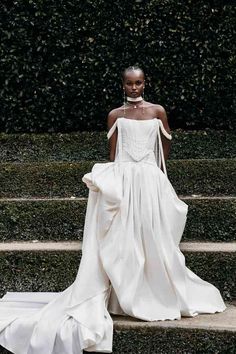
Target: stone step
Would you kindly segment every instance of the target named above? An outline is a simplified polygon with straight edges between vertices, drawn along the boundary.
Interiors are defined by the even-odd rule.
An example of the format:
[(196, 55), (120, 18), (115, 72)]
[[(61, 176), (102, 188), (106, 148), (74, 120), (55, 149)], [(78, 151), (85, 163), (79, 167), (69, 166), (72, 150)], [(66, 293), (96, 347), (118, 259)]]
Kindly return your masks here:
[[(108, 142), (105, 131), (100, 132), (81, 132), (65, 134), (58, 133), (46, 134), (34, 134), (30, 133), (22, 134), (0, 134), (0, 161), (5, 162), (22, 162), (65, 161), (79, 161), (83, 160), (108, 159)], [(221, 158), (228, 158), (235, 157), (236, 153), (236, 135), (230, 131), (215, 131), (211, 130), (199, 131), (186, 131), (179, 129), (171, 132), (173, 137), (169, 159)]]
[(163, 321), (147, 322), (124, 316), (112, 316), (114, 323), (114, 331), (113, 354), (129, 353), (134, 354), (138, 353), (147, 354), (177, 354), (181, 353), (185, 354), (208, 353), (235, 353), (236, 341), (236, 307), (232, 304), (226, 304), (227, 308), (224, 312), (213, 314), (202, 314), (193, 318), (182, 317), (181, 320), (170, 321), (168, 320)]
[[(231, 354), (235, 353), (236, 341), (236, 307), (234, 303), (226, 303), (227, 308), (224, 312), (212, 314), (201, 314), (193, 318), (183, 317), (179, 320), (169, 321), (171, 320), (147, 322), (128, 316), (123, 316), (111, 315), (114, 325), (113, 350), (113, 354), (123, 354), (127, 353), (134, 354), (174, 354), (219, 353)], [(6, 354), (10, 352), (0, 347), (0, 354)]]
[(161, 321), (151, 322), (139, 321), (136, 319), (118, 316), (113, 316), (114, 324), (114, 329), (113, 354), (129, 353), (134, 354), (138, 353), (143, 354), (171, 354), (222, 353), (233, 353), (236, 345), (236, 307), (231, 304), (227, 304), (227, 308), (224, 312), (215, 314), (204, 314), (191, 318), (182, 317), (181, 320), (173, 321)]
[[(0, 164), (0, 183), (1, 187), (0, 194), (0, 198), (23, 197), (86, 197), (88, 192), (86, 185), (81, 181), (82, 177), (85, 173), (90, 172), (95, 161), (82, 161), (84, 162), (70, 163), (4, 163)], [(168, 176), (173, 186), (178, 194), (187, 195), (197, 194), (204, 195), (236, 195), (236, 186), (235, 182), (236, 176), (236, 159), (221, 159), (207, 160), (202, 159), (200, 160), (171, 160), (167, 161), (167, 166)], [(99, 161), (105, 163), (108, 161)]]
[[(57, 242), (10, 242), (0, 243), (0, 297), (7, 291), (62, 291), (74, 281), (77, 273), (81, 256), (81, 251), (82, 243), (79, 241)], [(205, 243), (197, 242), (182, 242), (179, 247), (185, 256), (187, 266), (194, 272), (203, 279), (212, 283), (219, 288), (225, 300), (231, 300), (236, 298), (235, 285), (236, 249), (236, 242), (224, 243), (217, 243), (209, 242)]]
[[(85, 215), (87, 202), (87, 198), (43, 198), (39, 199), (35, 198), (5, 198), (0, 200), (0, 241), (29, 240), (39, 240), (43, 241), (52, 240), (56, 241), (77, 240), (82, 240)], [(231, 197), (227, 196), (221, 197), (199, 197), (183, 196), (179, 198), (189, 205), (188, 217), (182, 240), (217, 241), (224, 241), (229, 242), (235, 240), (236, 220), (235, 216), (236, 212), (236, 197)]]

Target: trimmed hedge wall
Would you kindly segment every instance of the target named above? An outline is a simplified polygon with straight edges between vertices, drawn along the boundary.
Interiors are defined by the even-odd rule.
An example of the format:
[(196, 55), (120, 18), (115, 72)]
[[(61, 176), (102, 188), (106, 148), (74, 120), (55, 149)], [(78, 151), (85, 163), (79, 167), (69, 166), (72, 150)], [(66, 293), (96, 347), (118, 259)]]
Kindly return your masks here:
[(106, 126), (106, 117), (109, 110), (122, 104), (123, 95), (120, 77), (121, 70), (128, 65), (138, 64), (144, 68), (147, 81), (145, 99), (162, 105), (166, 108), (171, 128), (198, 129), (207, 127), (217, 129), (235, 129), (233, 92), (235, 88), (235, 56), (232, 45), (235, 34), (234, 20), (236, 8), (231, 1), (225, 2), (219, 0), (179, 1), (174, 0), (124, 1), (87, 0), (83, 1), (47, 0), (41, 1), (31, 0), (2, 3), (0, 21), (1, 41), (0, 45), (1, 57), (0, 74), (1, 80), (0, 101), (1, 99), (0, 132), (65, 132), (89, 130), (104, 130)]
[(225, 242), (233, 240), (236, 241), (236, 237), (235, 233), (236, 227), (236, 199), (185, 199), (183, 200), (189, 205), (186, 225), (183, 233), (182, 240), (194, 240), (202, 242), (203, 241), (223, 241)]
[[(34, 241), (32, 240), (47, 241), (51, 240), (55, 241), (82, 240), (84, 227), (87, 199), (80, 200), (20, 200), (14, 201), (4, 200), (0, 202), (0, 241)], [(182, 200), (189, 206), (186, 226), (183, 234), (182, 241), (220, 241), (229, 242), (236, 241), (235, 228), (236, 230), (236, 198), (212, 199), (208, 199), (195, 198)]]
[[(81, 257), (81, 251), (15, 251), (15, 252), (8, 251), (1, 252), (0, 263), (0, 274), (4, 274), (1, 280), (0, 289), (0, 297), (7, 291), (62, 291), (74, 281), (77, 273)], [(183, 253), (186, 259), (186, 266), (203, 279), (213, 284), (220, 290), (222, 295), (225, 300), (231, 300), (236, 297), (235, 290), (235, 276), (234, 272), (236, 264), (236, 256), (234, 252), (192, 252), (184, 251)]]
[[(10, 134), (0, 133), (0, 162), (37, 162), (66, 161), (71, 162), (85, 160), (98, 160), (109, 159), (109, 144), (106, 136), (106, 132), (81, 132), (77, 133), (63, 134), (57, 133), (47, 134)], [(236, 136), (235, 132), (210, 130), (202, 131), (184, 131), (179, 129), (172, 132), (173, 139), (171, 145), (169, 159), (195, 159), (206, 158), (210, 159), (217, 158), (232, 158), (236, 157)]]
[[(41, 197), (45, 198), (66, 197), (87, 197), (88, 191), (87, 185), (81, 181), (84, 174), (90, 172), (95, 163), (105, 163), (107, 162), (89, 161), (81, 161), (83, 162), (65, 163), (36, 163), (32, 164), (22, 163), (10, 163), (0, 164), (0, 183), (1, 187), (0, 194), (0, 198)], [(236, 196), (235, 173), (236, 159), (216, 159), (212, 160), (173, 160), (167, 161), (167, 169), (169, 179), (177, 193), (182, 195), (215, 196), (213, 195), (222, 196), (223, 195)]]
[(201, 328), (189, 329), (191, 328), (185, 329), (173, 327), (162, 327), (158, 328), (151, 326), (132, 328), (122, 328), (122, 324), (117, 327), (114, 323), (114, 331), (113, 354), (184, 354), (235, 354), (236, 341), (235, 336), (235, 332), (215, 330), (210, 328), (202, 330)]
[[(175, 354), (179, 353), (184, 354), (214, 354), (235, 354), (236, 340), (234, 331), (225, 331), (208, 328), (200, 328), (190, 329), (171, 327), (164, 327), (152, 326), (148, 324), (144, 327), (138, 326), (133, 328), (124, 326), (116, 323), (117, 318), (120, 319), (120, 317), (112, 315), (114, 322), (113, 349), (113, 354)], [(12, 354), (10, 352), (0, 346), (0, 354)], [(90, 352), (90, 354), (96, 354), (96, 352)], [(84, 354), (88, 353), (87, 351), (83, 351)]]

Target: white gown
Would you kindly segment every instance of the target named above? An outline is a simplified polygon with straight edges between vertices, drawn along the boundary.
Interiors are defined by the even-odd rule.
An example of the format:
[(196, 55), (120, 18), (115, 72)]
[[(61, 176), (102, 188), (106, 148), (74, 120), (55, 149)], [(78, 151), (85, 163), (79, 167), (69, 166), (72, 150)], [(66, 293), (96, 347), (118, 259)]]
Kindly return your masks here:
[[(181, 319), (181, 316), (195, 316), (201, 313), (212, 313), (225, 311), (226, 307), (219, 291), (215, 286), (203, 280), (185, 266), (185, 258), (179, 249), (179, 245), (186, 221), (188, 205), (178, 198), (167, 176), (161, 140), (161, 132), (168, 139), (172, 138), (163, 127), (162, 121), (157, 118), (146, 120), (135, 120), (119, 117), (107, 134), (108, 140), (117, 127), (118, 133), (115, 162), (95, 163), (90, 173), (85, 174), (82, 179), (89, 189), (89, 193), (85, 220), (81, 262), (76, 279), (68, 288), (59, 293), (43, 292), (7, 292), (0, 302), (0, 344), (16, 354), (81, 354), (82, 350), (112, 353), (113, 323), (110, 314), (127, 314), (146, 321)], [(162, 161), (164, 173), (160, 168)]]

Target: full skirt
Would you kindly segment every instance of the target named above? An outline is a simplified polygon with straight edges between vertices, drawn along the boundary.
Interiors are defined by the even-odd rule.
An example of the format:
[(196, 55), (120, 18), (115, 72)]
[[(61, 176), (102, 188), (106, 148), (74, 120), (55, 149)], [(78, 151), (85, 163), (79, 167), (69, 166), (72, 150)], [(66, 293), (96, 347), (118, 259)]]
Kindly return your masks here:
[(81, 354), (82, 350), (112, 353), (113, 323), (110, 314), (129, 315), (147, 321), (170, 320), (180, 320), (182, 315), (192, 317), (202, 313), (212, 313), (224, 311), (226, 307), (219, 291), (214, 285), (201, 279), (185, 265), (185, 257), (179, 249), (179, 245), (187, 219), (188, 205), (179, 199), (168, 178), (156, 164), (147, 162), (130, 162), (120, 162), (96, 163), (90, 172), (84, 175), (82, 179), (89, 189), (88, 201), (85, 220), (81, 261), (75, 281), (66, 289), (60, 293), (40, 292), (9, 292), (0, 300), (0, 344), (16, 354)]

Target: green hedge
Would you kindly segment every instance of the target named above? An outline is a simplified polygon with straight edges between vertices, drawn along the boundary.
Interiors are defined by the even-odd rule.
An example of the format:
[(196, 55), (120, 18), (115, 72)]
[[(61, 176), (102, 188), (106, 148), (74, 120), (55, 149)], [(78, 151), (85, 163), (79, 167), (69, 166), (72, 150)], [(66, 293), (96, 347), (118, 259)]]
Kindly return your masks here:
[[(10, 134), (0, 133), (0, 162), (35, 162), (58, 161), (65, 161), (98, 160), (109, 159), (109, 147), (106, 135), (106, 132), (89, 132), (67, 133), (63, 134), (57, 133), (47, 134)], [(235, 132), (210, 130), (200, 131), (184, 131), (180, 129), (172, 131), (173, 139), (171, 143), (171, 147), (169, 159), (193, 159), (206, 158), (210, 159), (215, 158), (231, 158), (236, 157), (236, 136)]]
[[(197, 328), (193, 329), (179, 328), (168, 326), (162, 327), (154, 326), (150, 323), (146, 323), (146, 326), (139, 326), (141, 320), (136, 320), (129, 317), (127, 320), (136, 321), (137, 326), (128, 326), (116, 323), (117, 321), (117, 316), (113, 315), (114, 325), (113, 348), (113, 354), (180, 354), (217, 354), (235, 354), (236, 340), (234, 331), (230, 331), (217, 330), (209, 328)], [(9, 354), (11, 353), (0, 346), (0, 354)], [(83, 351), (84, 354), (88, 353), (87, 351)], [(92, 352), (91, 354), (96, 354), (96, 352)], [(118, 320), (121, 320), (119, 315)]]
[[(2, 274), (0, 286), (0, 297), (7, 291), (62, 291), (73, 282), (77, 273), (81, 257), (81, 251), (13, 251), (0, 252), (0, 274)], [(236, 254), (233, 252), (191, 252), (183, 251), (186, 258), (186, 266), (203, 279), (212, 283), (219, 288), (225, 300), (230, 300), (236, 297), (235, 288), (235, 276), (234, 272), (236, 264)]]
[(84, 223), (87, 201), (87, 199), (81, 200), (75, 200), (48, 200), (4, 201), (0, 201), (0, 241), (12, 241), (16, 240), (27, 241), (38, 240), (43, 241), (56, 240), (54, 241), (82, 240), (83, 236)]
[[(53, 241), (82, 240), (83, 236), (84, 223), (87, 201), (87, 199), (77, 200), (34, 200), (0, 201), (0, 241), (12, 241), (16, 240), (27, 241), (37, 240), (44, 241), (55, 240)], [(230, 242), (236, 239), (235, 231), (236, 227), (236, 220), (235, 216), (236, 208), (236, 198), (228, 199), (195, 198), (193, 199), (184, 199), (184, 202), (189, 205), (187, 223), (183, 234), (182, 241), (196, 240), (203, 241), (219, 241)]]
[(183, 199), (189, 205), (186, 226), (183, 235), (182, 240), (215, 241), (222, 241), (226, 242), (232, 240), (236, 241), (236, 237), (235, 233), (236, 227), (236, 199), (219, 199), (221, 198), (213, 199), (201, 199), (196, 198), (192, 199)]
[[(29, 197), (87, 197), (88, 193), (88, 187), (81, 181), (84, 174), (91, 171), (95, 161), (84, 161), (72, 163), (36, 163), (32, 164), (22, 163), (10, 163), (0, 164), (0, 183), (1, 187), (0, 194), (0, 198)], [(216, 159), (214, 160), (173, 160), (167, 161), (167, 170), (170, 181), (178, 194), (185, 195), (190, 195), (195, 194), (200, 195), (216, 195), (220, 196), (225, 195), (236, 196), (235, 175), (235, 171), (236, 159)]]
[(235, 354), (236, 340), (234, 331), (215, 330), (210, 327), (207, 329), (197, 328), (193, 329), (189, 328), (178, 328), (170, 326), (162, 327), (153, 326), (148, 323), (145, 327), (137, 326), (137, 328), (127, 328), (121, 325), (117, 326), (114, 322), (114, 331), (113, 354), (172, 354), (231, 354)]
[(1, 98), (0, 131), (7, 132), (65, 132), (89, 130), (105, 130), (107, 111), (122, 104), (123, 96), (119, 72), (126, 66), (136, 64), (141, 65), (147, 74), (146, 99), (164, 106), (168, 114), (171, 128), (203, 129), (207, 127), (217, 129), (235, 129), (233, 100), (235, 69), (235, 55), (233, 51), (235, 7), (233, 3), (218, 0), (180, 1), (173, 0), (125, 1), (120, 0), (108, 1), (103, 0), (67, 1), (46, 0), (42, 1), (30, 0), (17, 0), (13, 2), (4, 2), (1, 6), (0, 26), (1, 36), (0, 50), (1, 54), (0, 74), (1, 80), (0, 100)]

